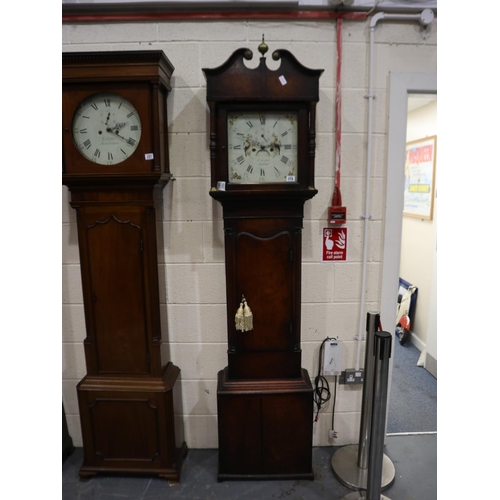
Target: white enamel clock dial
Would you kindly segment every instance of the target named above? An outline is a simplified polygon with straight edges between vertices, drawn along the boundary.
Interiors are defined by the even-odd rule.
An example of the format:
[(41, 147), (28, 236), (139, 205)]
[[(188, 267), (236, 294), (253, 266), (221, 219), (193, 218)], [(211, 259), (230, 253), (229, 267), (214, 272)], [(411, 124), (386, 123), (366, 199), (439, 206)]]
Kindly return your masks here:
[(297, 113), (291, 112), (269, 112), (228, 112), (228, 182), (233, 183), (272, 183), (297, 182)]
[(134, 106), (126, 99), (117, 94), (111, 93), (99, 93), (91, 96), (83, 101), (78, 108), (73, 119), (72, 130), (74, 142), (81, 154), (89, 160), (102, 165), (114, 165), (122, 162), (132, 155), (138, 146), (141, 135), (141, 123), (139, 115)]

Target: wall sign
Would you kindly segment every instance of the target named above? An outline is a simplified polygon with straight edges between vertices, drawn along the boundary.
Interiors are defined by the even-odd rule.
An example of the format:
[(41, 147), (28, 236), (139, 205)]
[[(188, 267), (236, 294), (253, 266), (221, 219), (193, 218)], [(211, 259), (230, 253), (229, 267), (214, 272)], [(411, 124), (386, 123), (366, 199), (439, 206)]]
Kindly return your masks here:
[(418, 218), (432, 220), (433, 213), (434, 185), (436, 154), (436, 136), (432, 136), (427, 138), (407, 143), (406, 148), (405, 173), (404, 206), (403, 215)]
[(325, 262), (339, 261), (343, 262), (347, 261), (347, 227), (324, 227), (322, 231), (322, 261)]

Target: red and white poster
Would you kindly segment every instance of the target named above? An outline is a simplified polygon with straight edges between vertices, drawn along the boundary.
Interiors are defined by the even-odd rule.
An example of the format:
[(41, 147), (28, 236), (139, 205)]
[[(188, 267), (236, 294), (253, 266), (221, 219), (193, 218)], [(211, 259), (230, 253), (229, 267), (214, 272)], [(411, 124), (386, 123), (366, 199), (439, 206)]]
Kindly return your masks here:
[(322, 233), (322, 262), (338, 262), (347, 261), (347, 227), (324, 227)]

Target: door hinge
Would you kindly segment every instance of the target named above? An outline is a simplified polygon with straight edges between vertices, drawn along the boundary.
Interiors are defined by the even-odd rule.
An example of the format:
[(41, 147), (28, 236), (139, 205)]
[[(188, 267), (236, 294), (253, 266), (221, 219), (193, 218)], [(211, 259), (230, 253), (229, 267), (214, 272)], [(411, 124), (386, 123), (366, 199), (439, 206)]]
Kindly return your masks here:
[(150, 364), (150, 354), (148, 353), (146, 353), (147, 363)]
[(140, 249), (142, 253), (143, 250), (143, 241), (141, 238), (140, 243)]
[(290, 250), (289, 255), (290, 261), (293, 261), (293, 250)]
[(294, 324), (290, 323), (290, 333), (293, 333), (293, 325)]

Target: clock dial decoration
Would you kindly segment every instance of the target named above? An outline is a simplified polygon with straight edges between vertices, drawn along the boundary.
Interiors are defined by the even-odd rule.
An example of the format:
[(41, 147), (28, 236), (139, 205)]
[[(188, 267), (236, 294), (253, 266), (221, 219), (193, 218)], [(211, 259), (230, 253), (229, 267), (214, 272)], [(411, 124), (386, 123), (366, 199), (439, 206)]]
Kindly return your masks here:
[(134, 106), (126, 99), (117, 94), (111, 93), (99, 93), (91, 96), (83, 101), (78, 108), (73, 119), (72, 129), (74, 142), (81, 154), (89, 160), (102, 165), (113, 165), (123, 162), (132, 155), (137, 148), (141, 137), (141, 121), (138, 113)]
[(297, 182), (297, 112), (233, 112), (228, 114), (227, 132), (228, 138), (228, 178), (230, 183), (262, 183)]

